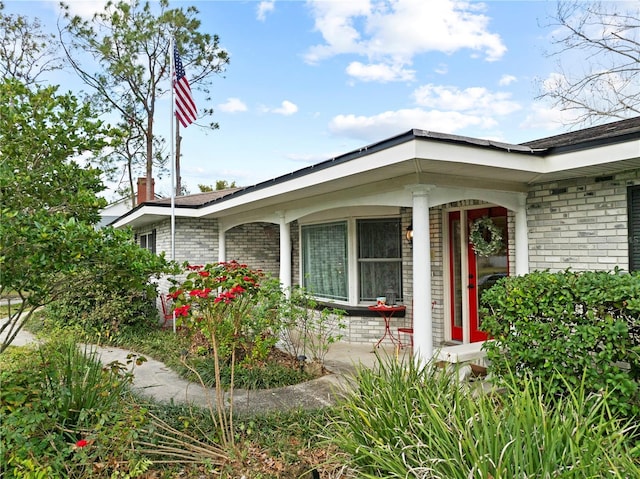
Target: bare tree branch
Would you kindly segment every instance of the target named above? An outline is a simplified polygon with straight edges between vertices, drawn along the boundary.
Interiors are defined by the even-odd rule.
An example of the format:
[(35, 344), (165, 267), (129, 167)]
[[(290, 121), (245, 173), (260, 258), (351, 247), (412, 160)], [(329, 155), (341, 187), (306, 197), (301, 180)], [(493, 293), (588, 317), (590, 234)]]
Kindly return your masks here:
[(575, 113), (573, 123), (577, 125), (592, 124), (607, 118), (623, 119), (640, 114), (640, 2), (623, 4), (628, 10), (622, 11), (623, 5), (605, 2), (587, 2), (575, 0), (558, 3), (554, 18), (548, 26), (554, 29), (554, 50), (547, 55), (558, 58), (557, 72), (553, 79), (541, 81), (539, 98), (549, 100), (555, 107)]

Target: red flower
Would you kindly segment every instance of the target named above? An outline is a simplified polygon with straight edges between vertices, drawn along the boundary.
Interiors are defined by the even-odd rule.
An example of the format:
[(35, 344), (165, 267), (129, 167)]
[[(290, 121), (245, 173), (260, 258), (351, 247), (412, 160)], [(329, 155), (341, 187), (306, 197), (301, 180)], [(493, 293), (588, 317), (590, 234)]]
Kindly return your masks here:
[(243, 287), (239, 285), (235, 285), (230, 289), (230, 293), (233, 294), (240, 294), (246, 291)]
[(208, 271), (201, 271), (197, 273), (202, 277), (208, 277), (210, 276), (210, 272)]
[(201, 265), (187, 265), (187, 269), (194, 271), (202, 269), (205, 266)]
[(189, 304), (179, 307), (175, 308), (174, 311), (176, 316), (182, 316), (187, 317), (190, 306)]
[(175, 300), (184, 292), (181, 290), (175, 290), (177, 291), (168, 294), (167, 297), (171, 299)]
[(232, 300), (237, 296), (230, 291), (228, 292), (223, 292), (218, 295), (214, 300), (214, 303), (218, 303), (223, 302), (226, 304), (230, 304)]
[(206, 288), (203, 290), (196, 289), (189, 292), (189, 295), (192, 297), (207, 298), (210, 292), (211, 292), (211, 288)]
[(82, 448), (88, 445), (88, 443), (86, 440), (82, 439), (76, 442), (75, 446), (79, 448)]

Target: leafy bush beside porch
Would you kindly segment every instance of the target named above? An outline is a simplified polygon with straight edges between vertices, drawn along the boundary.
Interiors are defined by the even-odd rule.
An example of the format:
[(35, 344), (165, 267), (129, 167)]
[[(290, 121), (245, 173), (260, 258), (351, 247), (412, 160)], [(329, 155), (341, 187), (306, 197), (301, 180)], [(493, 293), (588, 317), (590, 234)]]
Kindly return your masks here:
[(482, 326), (495, 340), (485, 345), (493, 372), (498, 376), (524, 382), (530, 374), (542, 383), (549, 394), (566, 397), (567, 391), (582, 385), (590, 392), (610, 391), (609, 405), (614, 413), (626, 416), (638, 416), (640, 412), (640, 279), (639, 273), (623, 274), (617, 270), (612, 273), (600, 272), (536, 272), (520, 277), (507, 277), (482, 296)]

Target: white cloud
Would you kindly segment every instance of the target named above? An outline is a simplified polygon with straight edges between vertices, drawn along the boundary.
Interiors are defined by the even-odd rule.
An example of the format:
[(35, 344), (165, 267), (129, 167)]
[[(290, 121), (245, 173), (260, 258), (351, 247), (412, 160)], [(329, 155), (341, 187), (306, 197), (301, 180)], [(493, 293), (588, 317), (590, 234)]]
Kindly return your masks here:
[(349, 137), (367, 141), (375, 141), (395, 135), (414, 128), (437, 131), (443, 133), (454, 133), (464, 128), (471, 126), (482, 128), (492, 128), (498, 124), (493, 118), (450, 111), (426, 110), (418, 108), (384, 112), (373, 116), (339, 115), (333, 118), (329, 124), (329, 130), (336, 135)]
[(545, 106), (541, 104), (533, 104), (528, 110), (529, 112), (525, 118), (519, 126), (522, 129), (540, 129), (547, 130), (554, 133), (560, 130), (566, 130), (567, 126), (575, 123), (576, 119), (576, 113)]
[(326, 45), (317, 45), (311, 48), (305, 58), (308, 62), (313, 63), (340, 53), (358, 53), (365, 54), (366, 52), (360, 42), (360, 34), (354, 24), (353, 19), (362, 16), (366, 17), (371, 14), (369, 0), (356, 0), (347, 2), (337, 1), (339, 2), (316, 1), (311, 0), (309, 4), (315, 19), (315, 27), (322, 35), (326, 42)]
[(258, 3), (257, 9), (257, 19), (261, 21), (265, 21), (267, 14), (273, 12), (275, 7), (275, 0), (266, 0)]
[(489, 18), (482, 13), (480, 4), (457, 0), (426, 1), (422, 0), (383, 0), (376, 2), (357, 0), (346, 2), (312, 0), (308, 3), (315, 18), (315, 28), (323, 35), (324, 43), (310, 47), (305, 57), (308, 62), (313, 63), (340, 54), (353, 54), (365, 56), (377, 63), (384, 63), (402, 66), (410, 65), (414, 56), (423, 53), (436, 51), (451, 54), (462, 49), (468, 49), (483, 56), (488, 61), (498, 60), (505, 54), (506, 48), (499, 35), (489, 30)]
[(415, 71), (403, 69), (402, 66), (382, 64), (370, 64), (366, 65), (359, 62), (352, 62), (347, 66), (346, 73), (350, 76), (365, 82), (371, 81), (375, 81), (384, 83), (394, 81), (412, 81), (415, 77)]
[(288, 100), (284, 100), (281, 104), (281, 106), (277, 108), (271, 109), (267, 108), (263, 108), (263, 112), (269, 112), (286, 116), (294, 115), (298, 110), (298, 106)]
[(246, 104), (239, 99), (231, 97), (233, 98), (228, 98), (226, 102), (218, 105), (218, 111), (229, 113), (244, 112), (248, 110)]
[(511, 94), (504, 92), (491, 92), (483, 87), (472, 87), (462, 90), (452, 86), (440, 86), (429, 84), (414, 90), (414, 96), (417, 104), (431, 109), (459, 111), (466, 112), (474, 115), (489, 116), (497, 115), (502, 116), (518, 111), (522, 107), (516, 102), (511, 100)]
[(499, 83), (498, 81), (499, 86), (507, 86), (511, 84), (512, 83), (517, 81), (516, 77), (512, 75), (505, 74), (500, 78)]
[[(92, 18), (95, 13), (102, 12), (104, 11), (107, 0), (71, 0), (63, 2), (70, 8), (68, 10), (71, 15), (76, 15), (86, 19)], [(56, 5), (56, 9), (60, 12), (59, 1), (49, 2), (48, 3)]]
[(531, 111), (520, 125), (521, 128), (528, 129), (534, 129), (541, 128), (551, 130), (557, 129), (561, 124), (562, 111), (555, 109), (546, 107), (539, 105), (533, 105)]
[(435, 73), (442, 75), (447, 74), (448, 72), (448, 65), (446, 64), (441, 63), (434, 69)]
[(568, 82), (565, 76), (559, 73), (553, 73), (550, 74), (543, 80), (541, 85), (543, 93), (556, 90), (556, 89), (567, 86)]

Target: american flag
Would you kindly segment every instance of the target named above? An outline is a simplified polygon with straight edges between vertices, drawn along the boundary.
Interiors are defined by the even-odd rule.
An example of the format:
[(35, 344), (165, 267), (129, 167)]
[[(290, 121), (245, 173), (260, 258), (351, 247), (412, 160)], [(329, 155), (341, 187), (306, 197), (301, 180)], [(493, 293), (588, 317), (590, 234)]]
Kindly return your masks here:
[(197, 119), (197, 110), (188, 81), (185, 75), (185, 71), (176, 45), (174, 43), (174, 55), (175, 77), (174, 85), (175, 93), (175, 113), (181, 125), (185, 128)]

